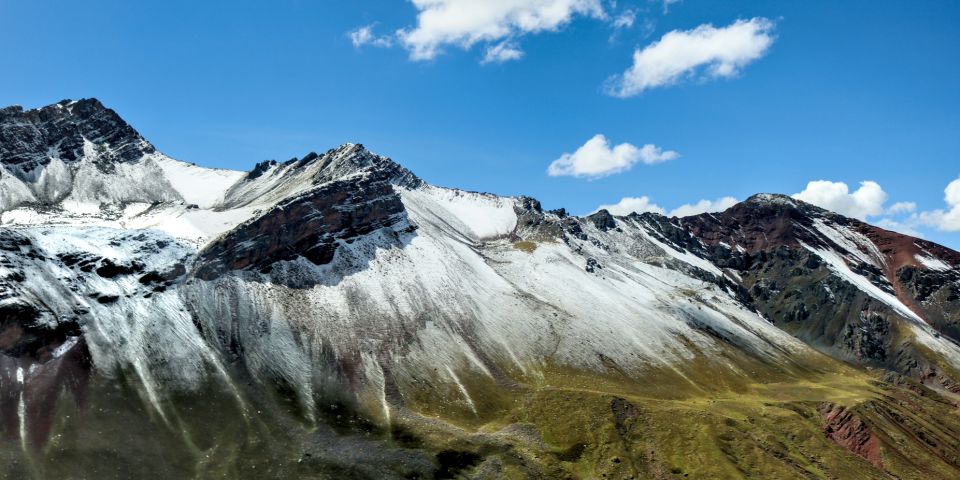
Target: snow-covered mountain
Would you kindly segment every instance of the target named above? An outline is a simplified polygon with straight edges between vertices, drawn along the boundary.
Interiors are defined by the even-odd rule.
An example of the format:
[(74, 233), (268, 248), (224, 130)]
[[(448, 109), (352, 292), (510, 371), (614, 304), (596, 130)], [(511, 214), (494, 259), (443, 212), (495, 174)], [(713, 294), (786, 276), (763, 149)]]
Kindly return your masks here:
[[(282, 163), (264, 161), (249, 172), (208, 169), (168, 158), (97, 100), (79, 100), (27, 111), (15, 106), (0, 110), (0, 424), (8, 441), (0, 450), (13, 466), (8, 475), (55, 476), (77, 467), (83, 476), (201, 476), (435, 477), (467, 475), (483, 478), (611, 475), (663, 478), (672, 468), (723, 477), (711, 459), (680, 461), (638, 451), (634, 428), (655, 439), (662, 401), (710, 419), (729, 416), (697, 403), (751, 391), (823, 430), (821, 441), (796, 445), (837, 460), (799, 461), (762, 472), (785, 479), (815, 470), (835, 479), (864, 461), (873, 476), (956, 473), (960, 445), (944, 441), (929, 466), (900, 462), (920, 448), (854, 408), (882, 396), (920, 395), (885, 408), (937, 411), (960, 394), (960, 254), (939, 245), (886, 231), (783, 196), (757, 195), (723, 213), (676, 219), (650, 214), (615, 217), (604, 211), (582, 218), (544, 209), (532, 198), (499, 196), (431, 186), (391, 160), (352, 144)], [(938, 440), (951, 435), (893, 421), (900, 430)], [(152, 447), (124, 439), (148, 424)], [(760, 447), (722, 441), (734, 458)], [(68, 462), (87, 451), (104, 462)], [(86, 438), (94, 431), (114, 432), (91, 445)], [(606, 401), (601, 419), (588, 404)], [(669, 455), (685, 455), (685, 446), (671, 444)], [(724, 423), (704, 438), (720, 438)], [(782, 424), (755, 427), (770, 434)], [(144, 456), (167, 461), (135, 463)]]

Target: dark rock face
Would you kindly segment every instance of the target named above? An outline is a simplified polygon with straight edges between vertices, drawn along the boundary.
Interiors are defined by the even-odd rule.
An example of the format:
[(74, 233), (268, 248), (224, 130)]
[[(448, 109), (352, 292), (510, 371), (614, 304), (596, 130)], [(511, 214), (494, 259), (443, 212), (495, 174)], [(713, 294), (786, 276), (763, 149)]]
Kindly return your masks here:
[(143, 137), (112, 110), (105, 107), (97, 99), (86, 99), (73, 102), (65, 101), (38, 109), (25, 111), (19, 105), (0, 109), (0, 163), (14, 174), (25, 176), (37, 168), (49, 164), (49, 156), (58, 157), (68, 163), (77, 161), (83, 157), (84, 138), (97, 146), (103, 168), (107, 168), (114, 162), (127, 162), (136, 160), (156, 150)]
[(275, 263), (302, 257), (317, 265), (330, 263), (341, 241), (349, 242), (382, 228), (401, 226), (407, 222), (404, 207), (391, 182), (395, 173), (388, 169), (374, 169), (361, 178), (327, 183), (297, 198), (284, 202), (257, 218), (238, 227), (208, 247), (200, 253), (195, 275), (199, 279), (212, 280), (227, 272), (239, 270), (270, 271)]
[(28, 238), (11, 229), (0, 229), (0, 265), (5, 271), (5, 275), (0, 276), (0, 300), (7, 301), (19, 296), (19, 285), (26, 280), (26, 275), (17, 261), (18, 256), (28, 260), (45, 260), (44, 256), (39, 252)]
[(887, 344), (890, 338), (890, 321), (882, 315), (873, 312), (862, 311), (858, 323), (848, 323), (842, 337), (843, 344), (850, 350), (854, 352), (857, 358), (865, 362), (881, 363), (887, 361)]
[(277, 162), (274, 160), (267, 160), (256, 164), (253, 169), (249, 172), (245, 178), (248, 180), (253, 180), (260, 177), (265, 173), (272, 167), (277, 165)]
[[(834, 251), (844, 256), (848, 268), (911, 309), (937, 330), (956, 341), (960, 339), (960, 299), (956, 266), (960, 264), (960, 254), (936, 244), (885, 230), (819, 208), (785, 196), (760, 194), (723, 212), (676, 219), (683, 233), (688, 232), (702, 242), (702, 249), (684, 242), (684, 248), (708, 259), (718, 266), (734, 271), (748, 294), (740, 299), (754, 307), (777, 326), (825, 353), (859, 364), (878, 366), (916, 377), (936, 377), (938, 383), (951, 390), (957, 389), (956, 379), (948, 379), (912, 344), (901, 340), (906, 333), (901, 314), (838, 276), (816, 255), (803, 246)], [(837, 243), (848, 241), (818, 231), (818, 222), (860, 237), (870, 243), (857, 252), (848, 252), (850, 246)], [(922, 266), (916, 258), (929, 255), (955, 270), (938, 271)], [(668, 233), (675, 230), (661, 222), (658, 229), (676, 245), (684, 235)], [(872, 256), (880, 267), (857, 259), (859, 254)]]
[(710, 258), (710, 255), (705, 246), (698, 238), (685, 228), (674, 223), (669, 219), (663, 215), (647, 212), (642, 214), (632, 214), (636, 218), (653, 228), (648, 232), (662, 242), (673, 246), (682, 251), (686, 251), (691, 252), (703, 258)]
[(0, 353), (14, 357), (28, 357), (42, 361), (50, 358), (54, 349), (65, 342), (69, 336), (80, 336), (80, 326), (76, 320), (64, 319), (49, 325), (44, 322), (40, 311), (34, 306), (18, 302), (5, 304), (0, 307)]
[(601, 210), (585, 218), (587, 218), (598, 229), (602, 231), (607, 231), (616, 228), (616, 223), (612, 215), (606, 210)]
[(775, 325), (820, 350), (847, 360), (872, 365), (887, 365), (888, 358), (886, 352), (892, 341), (892, 334), (882, 315), (891, 313), (887, 306), (863, 293), (859, 289), (836, 276), (811, 252), (780, 246), (775, 249), (741, 257), (750, 267), (739, 272), (742, 287), (748, 292), (741, 300), (751, 304)]
[(799, 247), (800, 241), (813, 246), (819, 246), (823, 243), (809, 231), (814, 215), (829, 214), (827, 211), (782, 195), (761, 194), (753, 196), (723, 212), (703, 214), (679, 219), (682, 226), (705, 243), (715, 245), (721, 242), (742, 247), (751, 253), (781, 246)]
[(596, 273), (597, 270), (603, 268), (596, 259), (592, 258), (588, 258), (585, 269), (589, 273)]
[[(315, 187), (299, 196), (283, 201), (258, 217), (239, 226), (200, 252), (192, 276), (205, 280), (212, 280), (228, 272), (244, 270), (265, 273), (271, 271), (275, 263), (302, 257), (316, 265), (329, 264), (341, 242), (351, 243), (360, 237), (384, 228), (392, 228), (395, 235), (400, 231), (413, 231), (406, 221), (405, 210), (395, 186), (415, 188), (424, 183), (412, 173), (388, 158), (373, 154), (360, 145), (348, 144), (321, 154), (310, 152), (302, 158), (290, 159), (269, 174), (280, 176), (272, 180), (275, 188), (283, 188), (285, 176), (300, 178), (303, 171), (311, 171), (310, 183)], [(277, 166), (276, 162), (263, 162), (244, 178), (244, 182), (256, 182), (273, 167)]]
[(539, 201), (529, 197), (520, 197), (515, 212), (518, 218), (515, 233), (518, 237), (535, 241), (553, 241), (562, 237), (563, 231), (559, 221), (566, 215), (558, 215), (554, 212), (544, 212)]
[(904, 293), (915, 300), (915, 306), (924, 312), (924, 317), (944, 335), (960, 342), (960, 306), (960, 274), (956, 271), (935, 271), (927, 270), (913, 266), (905, 266), (897, 272), (898, 285)]
[(137, 262), (133, 262), (130, 264), (118, 264), (109, 259), (104, 259), (100, 262), (100, 266), (95, 271), (100, 277), (107, 278), (112, 278), (123, 275), (131, 275), (142, 271), (144, 267), (143, 265)]

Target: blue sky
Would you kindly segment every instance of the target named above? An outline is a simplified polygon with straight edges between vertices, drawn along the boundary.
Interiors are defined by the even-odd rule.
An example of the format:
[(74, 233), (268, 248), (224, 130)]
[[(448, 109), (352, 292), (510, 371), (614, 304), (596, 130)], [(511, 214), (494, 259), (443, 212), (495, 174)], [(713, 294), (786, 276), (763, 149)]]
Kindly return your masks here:
[[(66, 98), (97, 97), (120, 113), (167, 155), (208, 166), (247, 169), (262, 159), (284, 159), (356, 141), (403, 164), (431, 183), (509, 195), (524, 194), (539, 198), (546, 207), (587, 214), (601, 205), (640, 208), (642, 197), (668, 214), (681, 205), (733, 197), (740, 200), (756, 192), (804, 193), (806, 199), (959, 248), (960, 212), (960, 181), (946, 203), (945, 188), (960, 176), (960, 2), (936, 1), (672, 2), (585, 0), (505, 0), (499, 3), (453, 0), (217, 2), (29, 1), (0, 0), (0, 32), (7, 47), (0, 51), (0, 105), (42, 106)], [(600, 139), (574, 154), (598, 134), (620, 149), (607, 151)], [(548, 175), (548, 167), (566, 154), (567, 164)], [(621, 75), (632, 68), (636, 74), (625, 83)], [(370, 34), (350, 36), (365, 26)]]

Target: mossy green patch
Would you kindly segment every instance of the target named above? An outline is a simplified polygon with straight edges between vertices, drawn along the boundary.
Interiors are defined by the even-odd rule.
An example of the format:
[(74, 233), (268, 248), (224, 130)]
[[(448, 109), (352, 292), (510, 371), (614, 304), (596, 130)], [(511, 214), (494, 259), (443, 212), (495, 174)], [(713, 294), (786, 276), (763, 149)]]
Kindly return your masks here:
[[(718, 359), (698, 358), (684, 366), (626, 372), (611, 364), (605, 371), (585, 371), (551, 364), (512, 389), (502, 388), (496, 397), (474, 396), (478, 414), (432, 409), (434, 420), (458, 426), (453, 435), (431, 423), (425, 428), (434, 432), (421, 437), (427, 444), (439, 440), (445, 448), (462, 448), (486, 457), (472, 472), (478, 473), (495, 462), (504, 478), (776, 478), (780, 479), (835, 478), (948, 478), (960, 471), (956, 464), (960, 454), (960, 421), (956, 408), (943, 397), (917, 384), (905, 388), (882, 383), (874, 372), (849, 367), (817, 354), (791, 365), (774, 367), (732, 355), (725, 360), (736, 361), (739, 369), (719, 368)], [(826, 420), (818, 410), (821, 405), (845, 405), (880, 437), (882, 469), (825, 434)], [(470, 391), (497, 388), (490, 385), (461, 374), (461, 379)], [(411, 429), (424, 432), (424, 423), (413, 417)], [(431, 403), (429, 396), (423, 396), (420, 405)], [(496, 408), (481, 405), (490, 399)]]
[(527, 253), (533, 253), (537, 248), (537, 244), (531, 241), (522, 241), (514, 242), (513, 246), (515, 249), (520, 250)]

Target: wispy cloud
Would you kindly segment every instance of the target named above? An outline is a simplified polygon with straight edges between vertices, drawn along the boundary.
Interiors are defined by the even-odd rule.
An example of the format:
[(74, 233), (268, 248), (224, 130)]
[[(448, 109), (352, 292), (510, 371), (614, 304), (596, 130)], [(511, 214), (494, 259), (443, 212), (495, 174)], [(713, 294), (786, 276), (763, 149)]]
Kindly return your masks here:
[(524, 55), (524, 53), (515, 43), (508, 41), (503, 41), (487, 48), (482, 63), (501, 63), (509, 61), (521, 59)]
[(709, 25), (702, 25), (692, 30), (684, 31), (676, 30), (666, 33), (660, 40), (634, 52), (632, 66), (621, 75), (616, 76), (608, 81), (607, 93), (619, 97), (631, 97), (649, 89), (674, 84), (686, 78), (701, 76), (707, 78), (719, 78), (736, 76), (742, 68), (765, 55), (774, 41), (773, 31), (775, 23), (764, 18), (755, 18), (748, 20), (739, 20), (728, 26), (720, 28)]
[(549, 165), (547, 173), (551, 176), (570, 176), (588, 178), (599, 178), (629, 170), (637, 163), (654, 164), (678, 158), (679, 154), (674, 151), (665, 150), (652, 144), (648, 144), (638, 147), (629, 143), (623, 143), (613, 146), (603, 134), (597, 134), (572, 153), (566, 153)]
[(610, 24), (615, 29), (624, 29), (632, 27), (636, 21), (637, 11), (634, 9), (627, 9), (612, 18)]
[(915, 212), (917, 208), (917, 204), (914, 202), (897, 202), (892, 205), (886, 209), (885, 214), (890, 215), (900, 215), (907, 214)]
[(384, 48), (388, 48), (394, 45), (392, 37), (384, 35), (375, 35), (374, 30), (375, 24), (365, 25), (352, 31), (348, 34), (354, 47), (359, 48), (367, 45)]
[(681, 0), (662, 0), (662, 10), (664, 15), (668, 14), (670, 9), (671, 5), (677, 4), (681, 2)]

